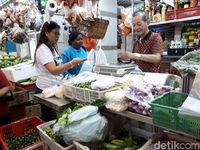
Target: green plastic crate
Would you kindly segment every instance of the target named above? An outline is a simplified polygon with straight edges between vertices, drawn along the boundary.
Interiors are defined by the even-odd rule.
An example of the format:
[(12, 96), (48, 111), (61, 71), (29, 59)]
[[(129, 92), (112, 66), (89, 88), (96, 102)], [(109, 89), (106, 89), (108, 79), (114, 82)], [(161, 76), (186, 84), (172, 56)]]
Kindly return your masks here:
[(179, 121), (178, 112), (179, 112), (179, 108), (185, 100), (187, 98), (188, 94), (182, 93), (173, 92), (169, 92), (165, 94), (156, 98), (156, 99), (150, 102), (150, 103), (152, 110), (152, 119), (154, 124), (160, 126), (172, 129), (177, 130)]
[(200, 117), (196, 118), (195, 117), (193, 118), (190, 117), (190, 118), (183, 117), (179, 116), (179, 119), (178, 130), (186, 133), (193, 136), (200, 138)]

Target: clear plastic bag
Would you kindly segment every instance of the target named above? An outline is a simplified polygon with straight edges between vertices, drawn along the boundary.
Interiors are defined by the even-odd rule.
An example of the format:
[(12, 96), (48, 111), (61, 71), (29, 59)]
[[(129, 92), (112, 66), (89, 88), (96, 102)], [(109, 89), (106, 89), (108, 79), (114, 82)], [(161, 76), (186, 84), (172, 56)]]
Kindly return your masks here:
[(92, 72), (94, 63), (91, 61), (88, 60), (84, 62), (82, 66), (80, 71), (78, 72), (81, 73), (87, 71)]
[(103, 90), (108, 89), (114, 86), (115, 85), (115, 81), (114, 77), (107, 77), (102, 79), (101, 79), (91, 83), (91, 88), (94, 90)]
[(98, 74), (86, 71), (84, 72), (83, 72), (79, 74), (73, 78), (71, 80), (73, 84), (76, 84), (89, 82), (100, 79), (100, 76)]
[(106, 103), (105, 107), (110, 110), (113, 111), (119, 112), (122, 111), (126, 110), (128, 107), (128, 99), (125, 97), (124, 92), (124, 91), (120, 89), (121, 90), (119, 90), (108, 92), (105, 94)]
[(200, 102), (200, 91), (199, 93), (200, 85), (200, 68), (199, 68), (193, 83), (193, 85), (189, 94), (189, 95), (180, 108), (179, 115), (182, 116), (186, 117), (191, 119), (200, 118), (200, 108), (199, 110)]
[(102, 43), (101, 44), (101, 39), (99, 42), (100, 47), (98, 51), (96, 53), (96, 59), (95, 64), (99, 65), (97, 64), (102, 65), (108, 64), (107, 63), (107, 59), (105, 54), (101, 47)]

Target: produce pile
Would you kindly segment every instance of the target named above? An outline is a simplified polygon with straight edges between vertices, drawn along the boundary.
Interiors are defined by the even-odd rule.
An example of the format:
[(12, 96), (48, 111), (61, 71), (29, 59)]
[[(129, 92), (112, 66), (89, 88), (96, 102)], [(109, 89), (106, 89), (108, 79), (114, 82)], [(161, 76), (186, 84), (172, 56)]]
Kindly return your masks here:
[(87, 82), (83, 83), (75, 84), (76, 87), (87, 89), (93, 89), (91, 87), (91, 83), (93, 82)]
[(26, 85), (32, 84), (36, 83), (36, 78), (37, 80), (36, 76), (29, 78), (25, 80), (21, 80), (17, 82), (24, 85)]
[(19, 150), (23, 148), (27, 147), (37, 142), (38, 141), (40, 141), (39, 133), (37, 132), (30, 132), (24, 135), (25, 136), (10, 137), (5, 139), (5, 142), (8, 144), (9, 150)]
[(197, 72), (199, 68), (200, 62), (200, 50), (196, 50), (198, 51), (193, 51), (188, 53), (182, 57), (176, 62), (172, 63), (172, 66), (176, 68), (181, 74), (182, 76), (189, 75), (196, 75)]
[(12, 66), (19, 64), (23, 62), (26, 62), (30, 59), (17, 57), (13, 55), (0, 55), (0, 68), (4, 68)]
[(137, 149), (142, 147), (146, 141), (145, 139), (139, 137), (128, 135), (127, 133), (123, 134), (125, 133), (120, 133), (118, 136), (111, 134), (110, 133), (108, 137), (100, 147), (99, 149), (102, 150), (137, 150)]
[(172, 88), (169, 86), (157, 86), (152, 84), (148, 84), (140, 85), (132, 84), (132, 86), (131, 84), (127, 90), (126, 89), (125, 96), (130, 99), (129, 106), (129, 108), (135, 111), (144, 115), (151, 115), (151, 108), (149, 104), (148, 103), (149, 101), (154, 99), (159, 96), (167, 92), (171, 91)]
[(81, 103), (75, 103), (74, 105), (66, 109), (62, 112), (58, 116), (55, 122), (52, 122), (45, 130), (46, 133), (58, 143), (63, 146), (65, 147), (73, 143), (73, 141), (88, 142), (95, 141), (99, 141), (104, 139), (106, 134), (107, 128), (107, 119), (101, 115), (98, 111), (98, 107), (90, 105), (86, 105)]

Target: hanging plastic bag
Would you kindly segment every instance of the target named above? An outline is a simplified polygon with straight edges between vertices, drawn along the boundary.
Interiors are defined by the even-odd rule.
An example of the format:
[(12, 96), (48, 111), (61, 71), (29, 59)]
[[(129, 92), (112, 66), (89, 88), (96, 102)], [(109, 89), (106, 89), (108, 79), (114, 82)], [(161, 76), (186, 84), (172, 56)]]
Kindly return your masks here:
[(105, 54), (101, 47), (102, 46), (101, 41), (102, 40), (98, 41), (101, 43), (99, 44), (100, 46), (99, 50), (96, 52), (96, 60), (95, 64), (99, 65), (103, 65), (107, 64), (107, 59)]

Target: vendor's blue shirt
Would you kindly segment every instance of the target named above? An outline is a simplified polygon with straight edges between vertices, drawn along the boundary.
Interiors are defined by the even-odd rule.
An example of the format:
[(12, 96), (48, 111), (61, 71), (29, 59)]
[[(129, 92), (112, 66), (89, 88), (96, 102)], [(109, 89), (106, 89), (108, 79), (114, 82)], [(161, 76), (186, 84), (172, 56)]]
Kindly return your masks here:
[[(64, 50), (61, 55), (62, 59), (62, 62), (63, 64), (71, 61), (72, 59), (76, 58), (80, 58), (84, 59), (87, 58), (87, 53), (82, 47), (78, 50), (74, 48), (71, 46), (70, 46)], [(66, 71), (65, 71), (64, 75), (78, 75), (83, 64), (84, 63), (80, 63), (79, 65), (73, 68)]]

